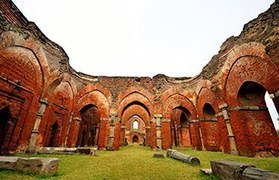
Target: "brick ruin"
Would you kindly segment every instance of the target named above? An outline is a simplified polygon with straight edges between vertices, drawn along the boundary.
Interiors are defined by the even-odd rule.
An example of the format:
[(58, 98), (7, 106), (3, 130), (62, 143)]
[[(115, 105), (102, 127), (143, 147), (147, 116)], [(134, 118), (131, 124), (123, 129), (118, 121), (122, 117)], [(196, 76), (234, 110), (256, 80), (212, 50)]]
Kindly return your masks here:
[(153, 148), (165, 149), (175, 146), (191, 147), (198, 150), (219, 151), (246, 156), (279, 156), (279, 140), (263, 97), (267, 91), (279, 112), (279, 0), (275, 1), (268, 10), (244, 26), (242, 33), (238, 36), (228, 38), (222, 45), (219, 51), (202, 70), (197, 76), (177, 78), (159, 74), (153, 77), (117, 77), (95, 76), (77, 72), (70, 66), (68, 56), (61, 47), (47, 38), (33, 22), (29, 22), (13, 3), (9, 0), (0, 0), (0, 148), (1, 154), (23, 151), (33, 152), (40, 147), (63, 147), (96, 146), (100, 149), (117, 150), (122, 146), (135, 142)]

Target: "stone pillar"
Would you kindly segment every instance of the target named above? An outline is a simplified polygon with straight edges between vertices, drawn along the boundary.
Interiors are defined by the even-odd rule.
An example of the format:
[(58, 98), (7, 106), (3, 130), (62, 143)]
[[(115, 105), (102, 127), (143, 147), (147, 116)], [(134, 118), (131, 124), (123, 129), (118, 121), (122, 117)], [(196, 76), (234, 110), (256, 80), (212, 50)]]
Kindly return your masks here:
[(38, 131), (40, 124), (42, 118), (46, 108), (48, 104), (48, 100), (46, 99), (40, 99), (40, 106), (38, 111), (36, 120), (32, 131), (30, 140), (28, 149), (27, 150), (28, 153), (34, 153), (35, 151), (35, 147), (38, 134)]
[[(273, 93), (269, 94), (270, 98), (272, 99), (277, 111), (278, 116), (279, 114), (279, 90)], [(278, 122), (279, 121), (279, 117), (277, 117)]]
[(110, 116), (110, 128), (109, 137), (108, 141), (107, 150), (113, 151), (114, 149), (114, 145), (113, 147), (114, 143), (114, 139), (115, 137), (114, 133), (115, 123), (117, 116), (116, 118), (116, 113), (111, 113)]
[(73, 113), (71, 113), (70, 116), (70, 118), (67, 129), (66, 136), (64, 144), (64, 146), (67, 146), (67, 143), (70, 129), (73, 118)]
[(99, 126), (98, 124), (95, 128), (96, 133), (95, 131), (94, 145), (97, 146), (98, 146), (98, 142), (99, 132)]
[(201, 122), (199, 119), (199, 134), (202, 147), (202, 150), (206, 150), (204, 144), (203, 136), (201, 128)]
[(179, 146), (179, 140), (178, 127), (176, 122), (174, 122), (174, 127), (175, 141), (175, 145), (178, 146)]
[(231, 154), (238, 155), (238, 153), (235, 141), (235, 137), (233, 133), (233, 131), (231, 125), (230, 118), (227, 110), (228, 106), (228, 104), (226, 103), (219, 105), (219, 108), (221, 111), (224, 118), (227, 129), (229, 141), (231, 152)]
[(162, 148), (162, 136), (161, 129), (162, 125), (161, 127), (162, 115), (160, 114), (156, 114), (154, 115), (156, 127), (156, 146), (158, 150), (161, 150)]

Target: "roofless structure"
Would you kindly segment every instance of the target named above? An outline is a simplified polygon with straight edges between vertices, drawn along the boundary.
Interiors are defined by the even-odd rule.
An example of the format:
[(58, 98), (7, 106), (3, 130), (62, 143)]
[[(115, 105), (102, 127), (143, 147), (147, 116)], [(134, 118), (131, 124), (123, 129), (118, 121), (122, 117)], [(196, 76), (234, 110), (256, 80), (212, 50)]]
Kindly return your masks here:
[(0, 150), (2, 154), (18, 151), (34, 151), (38, 148), (44, 146), (59, 147), (96, 146), (100, 149), (117, 150), (121, 146), (132, 143), (137, 143), (154, 148), (166, 149), (175, 146), (191, 147), (198, 150), (217, 151), (248, 156), (279, 156), (279, 140), (265, 102), (264, 95), (268, 93), (279, 111), (279, 0), (275, 1), (268, 10), (244, 26), (242, 33), (236, 37), (230, 37), (222, 44), (219, 53), (215, 55), (197, 76), (180, 78), (170, 77), (160, 74), (153, 77), (112, 77), (87, 75), (76, 71), (70, 66), (67, 55), (62, 48), (47, 38), (34, 23), (28, 21), (11, 0), (0, 0)]

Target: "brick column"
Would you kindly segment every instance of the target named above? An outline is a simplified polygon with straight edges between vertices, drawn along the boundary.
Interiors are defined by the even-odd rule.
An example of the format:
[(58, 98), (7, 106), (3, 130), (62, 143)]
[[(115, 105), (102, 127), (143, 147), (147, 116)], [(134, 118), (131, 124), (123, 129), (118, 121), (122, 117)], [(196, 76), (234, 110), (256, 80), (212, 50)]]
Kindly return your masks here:
[(233, 131), (231, 125), (230, 118), (227, 110), (228, 106), (228, 104), (226, 103), (219, 105), (219, 108), (221, 111), (224, 118), (227, 129), (229, 141), (231, 151), (231, 155), (232, 154), (238, 155), (238, 153), (235, 141), (235, 137), (233, 133)]
[(71, 133), (70, 131), (71, 135), (70, 137), (71, 139), (71, 143), (70, 145), (71, 147), (76, 146), (80, 146), (82, 136), (80, 131), (80, 127), (82, 122), (82, 119), (79, 117), (73, 117), (72, 120), (71, 129)]
[(28, 149), (27, 150), (28, 153), (34, 153), (35, 151), (35, 146), (38, 134), (39, 131), (38, 131), (40, 124), (42, 118), (46, 108), (48, 104), (48, 100), (46, 99), (41, 99), (40, 102), (40, 106), (38, 111), (36, 120), (32, 131), (30, 140)]
[(162, 142), (161, 129), (162, 125), (161, 127), (162, 115), (160, 114), (155, 114), (154, 116), (156, 127), (156, 146), (158, 150), (161, 150), (162, 148)]
[(150, 126), (146, 126), (145, 128), (146, 132), (145, 141), (145, 146), (151, 146), (151, 127)]
[(120, 144), (121, 146), (125, 146), (125, 137), (126, 139), (125, 134), (126, 126), (122, 125), (120, 128)]
[(163, 118), (161, 121), (161, 136), (163, 140), (162, 143), (162, 149), (167, 149), (172, 147), (171, 138), (171, 120), (166, 118)]

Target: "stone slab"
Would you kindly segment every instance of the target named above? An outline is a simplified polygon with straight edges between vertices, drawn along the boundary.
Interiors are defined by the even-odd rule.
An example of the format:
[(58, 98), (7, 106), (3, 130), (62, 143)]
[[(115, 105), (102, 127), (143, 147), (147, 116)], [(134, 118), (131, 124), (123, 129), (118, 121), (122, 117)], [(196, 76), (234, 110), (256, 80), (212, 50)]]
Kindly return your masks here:
[(229, 161), (211, 161), (211, 168), (213, 173), (218, 179), (223, 180), (237, 179), (238, 180), (279, 180), (279, 174), (274, 173), (269, 171), (270, 170), (265, 170), (257, 168), (255, 168), (255, 166), (248, 164), (241, 163)]
[(218, 179), (223, 180), (228, 180), (237, 178), (237, 171), (240, 170), (241, 170), (241, 168), (253, 167), (253, 165), (241, 163), (229, 161), (211, 161), (210, 164), (211, 164), (211, 168), (213, 173)]
[(37, 153), (44, 154), (73, 154), (77, 153), (77, 148), (69, 148), (53, 147), (42, 147), (38, 149), (37, 152)]

